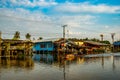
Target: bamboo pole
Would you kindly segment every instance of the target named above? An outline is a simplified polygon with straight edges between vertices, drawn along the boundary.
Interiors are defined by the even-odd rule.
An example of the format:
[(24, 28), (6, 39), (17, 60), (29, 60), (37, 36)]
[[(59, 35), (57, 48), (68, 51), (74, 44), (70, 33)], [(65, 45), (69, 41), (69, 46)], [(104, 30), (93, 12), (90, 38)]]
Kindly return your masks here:
[(0, 55), (1, 57), (2, 47), (1, 45), (2, 41), (1, 34), (2, 34), (0, 30)]

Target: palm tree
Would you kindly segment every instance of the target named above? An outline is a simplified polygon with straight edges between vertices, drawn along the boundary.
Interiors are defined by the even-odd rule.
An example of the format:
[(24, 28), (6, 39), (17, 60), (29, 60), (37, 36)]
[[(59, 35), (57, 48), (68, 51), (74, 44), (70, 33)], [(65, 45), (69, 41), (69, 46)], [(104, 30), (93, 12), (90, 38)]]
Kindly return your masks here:
[(39, 36), (38, 40), (42, 40), (44, 38), (40, 37)]
[(1, 45), (2, 41), (1, 34), (2, 34), (0, 30), (0, 55), (1, 53)]
[(103, 40), (103, 34), (100, 34), (101, 40), (102, 42)]
[(1, 36), (2, 32), (0, 30), (0, 38), (1, 40)]
[(111, 33), (112, 42), (113, 44), (114, 40), (115, 33)]
[(28, 32), (25, 36), (27, 40), (30, 40), (31, 36)]
[(18, 40), (20, 39), (20, 32), (18, 31), (16, 31), (14, 35), (13, 39)]

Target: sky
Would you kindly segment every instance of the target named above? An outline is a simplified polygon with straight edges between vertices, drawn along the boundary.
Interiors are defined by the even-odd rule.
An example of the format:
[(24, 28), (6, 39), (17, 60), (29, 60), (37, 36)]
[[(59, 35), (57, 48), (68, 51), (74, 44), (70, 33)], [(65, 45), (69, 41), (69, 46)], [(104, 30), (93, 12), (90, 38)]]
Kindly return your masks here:
[(100, 34), (103, 34), (104, 36), (104, 40), (111, 40), (111, 33), (115, 33), (115, 40), (120, 40), (120, 0), (0, 0), (0, 30), (2, 33), (2, 38), (12, 38), (15, 32), (15, 31), (19, 31), (21, 34), (21, 38), (24, 39), (26, 33), (30, 33), (32, 37), (37, 39), (38, 37), (49, 38), (58, 38), (62, 37), (62, 32), (63, 28), (62, 27), (63, 25), (67, 25), (66, 30), (66, 37), (69, 38), (87, 38), (85, 37), (92, 38), (96, 38), (100, 39)]

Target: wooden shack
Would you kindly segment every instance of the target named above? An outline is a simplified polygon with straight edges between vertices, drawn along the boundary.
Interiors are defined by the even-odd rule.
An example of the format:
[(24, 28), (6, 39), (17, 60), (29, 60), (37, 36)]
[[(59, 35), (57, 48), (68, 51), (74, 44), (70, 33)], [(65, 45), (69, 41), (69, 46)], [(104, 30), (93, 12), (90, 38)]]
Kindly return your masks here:
[(86, 49), (88, 54), (91, 53), (103, 53), (111, 51), (110, 50), (110, 45), (108, 44), (98, 42), (92, 41), (84, 41), (84, 46), (86, 46)]
[(23, 55), (31, 55), (32, 51), (32, 45), (33, 45), (31, 41), (24, 40), (20, 40), (6, 39), (2, 39), (1, 46), (1, 52), (0, 56), (10, 56), (22, 54)]

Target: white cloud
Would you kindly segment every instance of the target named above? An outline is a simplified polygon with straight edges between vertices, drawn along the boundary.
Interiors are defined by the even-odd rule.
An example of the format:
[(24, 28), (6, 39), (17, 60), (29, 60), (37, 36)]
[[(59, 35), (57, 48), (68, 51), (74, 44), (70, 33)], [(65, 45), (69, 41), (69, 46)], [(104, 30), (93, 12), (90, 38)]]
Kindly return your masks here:
[[(27, 10), (21, 8), (17, 8), (14, 10), (8, 9), (6, 8), (2, 9), (1, 7), (0, 12), (0, 31), (5, 32), (11, 32), (9, 33), (13, 32), (12, 33), (16, 31), (19, 31), (24, 34), (28, 32), (32, 34), (34, 36), (38, 35), (36, 36), (38, 37), (40, 36), (45, 37), (55, 37), (56, 33), (55, 35), (54, 33), (59, 32), (57, 33), (62, 32), (62, 28), (56, 27), (56, 24), (51, 23), (53, 22), (51, 18), (51, 17), (45, 15), (40, 12), (31, 12)], [(60, 33), (59, 36), (56, 37), (60, 37)], [(61, 28), (61, 32), (60, 30)], [(54, 32), (53, 31), (54, 29)], [(49, 33), (49, 36), (48, 35)], [(12, 36), (11, 37), (12, 39)], [(24, 36), (23, 37), (24, 39)]]
[[(99, 38), (99, 33), (94, 32), (94, 29), (100, 31), (100, 30), (104, 32), (108, 31), (109, 32), (115, 31), (119, 30), (119, 26), (111, 28), (111, 26), (105, 26), (97, 24), (96, 20), (98, 19), (96, 16), (88, 14), (72, 14), (72, 15), (68, 13), (66, 16), (66, 14), (62, 14), (62, 16), (58, 16), (60, 15), (55, 13), (57, 15), (46, 15), (39, 10), (39, 11), (33, 12), (29, 10), (22, 8), (17, 8), (15, 7), (14, 9), (8, 8), (0, 8), (0, 29), (3, 31), (9, 31), (13, 30), (14, 31), (18, 30), (22, 32), (22, 33), (26, 33), (29, 32), (33, 34), (34, 35), (46, 37), (62, 37), (62, 29), (61, 25), (67, 24), (71, 35), (74, 37), (83, 38), (88, 37), (92, 37), (92, 38), (96, 37)], [(119, 6), (115, 6), (99, 5), (92, 5), (88, 3), (80, 3), (76, 4), (70, 3), (67, 3), (63, 4), (57, 4), (54, 9), (62, 13), (65, 12), (77, 13), (84, 12), (102, 13), (116, 13), (118, 9), (119, 11)], [(35, 7), (36, 6), (41, 6), (43, 1), (44, 2), (46, 1), (44, 0), (38, 0), (39, 1), (37, 4), (37, 0), (34, 0), (31, 2), (28, 0), (24, 0), (23, 2), (17, 3), (22, 0), (10, 0), (12, 1), (12, 5), (23, 5)], [(48, 5), (43, 4), (45, 5), (42, 6), (54, 5), (48, 3)], [(51, 0), (51, 3), (55, 1)], [(57, 34), (52, 34), (54, 33), (59, 33)], [(110, 36), (106, 36), (109, 37), (110, 39)], [(101, 27), (102, 26), (104, 27)], [(55, 36), (56, 35), (58, 36)]]
[[(89, 15), (85, 15), (77, 16), (79, 15), (68, 16), (64, 15), (60, 17), (59, 15), (59, 17), (51, 16), (51, 17), (46, 15), (39, 11), (40, 12), (31, 12), (28, 10), (21, 8), (17, 8), (13, 10), (13, 9), (4, 8), (2, 9), (1, 7), (0, 12), (0, 30), (1, 28), (3, 32), (12, 32), (12, 33), (18, 30), (19, 31), (24, 34), (28, 32), (32, 34), (34, 37), (34, 35), (46, 37), (62, 37), (62, 27), (60, 27), (64, 24), (67, 24), (69, 29), (70, 29), (71, 32), (75, 32), (76, 33), (71, 33), (71, 35), (78, 35), (75, 37), (79, 37), (79, 34), (82, 32), (78, 31), (81, 29), (79, 29), (76, 31), (77, 30), (73, 28), (75, 28), (84, 27), (82, 26), (87, 25), (94, 24), (94, 19), (95, 21), (96, 17)], [(11, 37), (13, 37), (12, 35)], [(24, 36), (23, 37), (24, 39)]]
[(21, 8), (17, 8), (13, 10), (13, 9), (4, 8), (0, 8), (0, 13), (1, 11), (0, 15), (7, 16), (20, 19), (25, 20), (37, 21), (48, 22), (48, 23), (52, 21), (51, 20), (50, 17), (49, 17), (45, 15), (41, 12), (40, 11), (36, 12), (38, 11), (34, 12), (31, 12), (28, 10)]
[(41, 6), (45, 6), (43, 7), (48, 6), (57, 5), (57, 3), (53, 0), (45, 1), (47, 0), (32, 0), (34, 1), (26, 0), (21, 0), (23, 1), (19, 0), (10, 0), (10, 1), (13, 5), (14, 7), (14, 5), (19, 6), (23, 6), (32, 7)]
[(87, 2), (83, 3), (66, 3), (59, 5), (55, 7), (55, 10), (59, 12), (67, 12), (76, 13), (85, 12), (98, 13), (120, 13), (120, 6), (111, 6), (103, 4), (93, 5)]
[[(67, 24), (70, 29), (71, 32), (78, 32), (70, 35), (77, 35), (77, 37), (79, 36), (80, 32), (79, 26), (80, 27), (82, 27), (87, 26), (86, 28), (89, 26), (87, 25), (91, 25), (95, 23), (96, 17), (89, 15), (73, 15), (69, 16), (68, 14), (67, 16), (65, 15), (57, 17), (59, 16), (51, 16), (51, 17), (46, 15), (39, 11), (40, 12), (31, 12), (28, 10), (21, 8), (17, 8), (13, 10), (13, 9), (4, 8), (2, 9), (1, 7), (0, 12), (1, 21), (0, 24), (1, 24), (0, 27), (2, 30), (3, 31), (13, 30), (15, 31), (17, 30), (23, 33), (28, 32), (32, 32), (30, 33), (37, 35), (35, 34), (42, 36), (47, 37), (45, 36), (50, 37), (59, 37), (61, 36), (62, 38), (62, 28), (61, 26), (65, 24)], [(57, 34), (51, 34), (53, 33), (59, 33)], [(73, 28), (78, 28), (77, 30)], [(52, 35), (47, 35), (50, 34)], [(3, 26), (5, 27), (2, 27)], [(55, 36), (56, 35), (58, 36)]]
[(106, 24), (105, 29), (109, 29), (109, 26), (107, 25)]
[(74, 27), (82, 27), (84, 25), (91, 25), (95, 23), (96, 17), (95, 16), (87, 15), (80, 15), (82, 16), (78, 15), (80, 16), (76, 15), (72, 15), (74, 16), (63, 16), (59, 17), (59, 21), (58, 19), (59, 23), (66, 24), (69, 26)]

